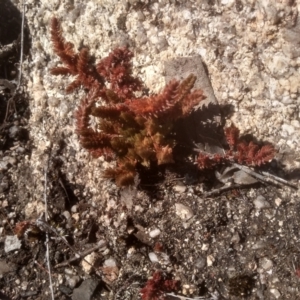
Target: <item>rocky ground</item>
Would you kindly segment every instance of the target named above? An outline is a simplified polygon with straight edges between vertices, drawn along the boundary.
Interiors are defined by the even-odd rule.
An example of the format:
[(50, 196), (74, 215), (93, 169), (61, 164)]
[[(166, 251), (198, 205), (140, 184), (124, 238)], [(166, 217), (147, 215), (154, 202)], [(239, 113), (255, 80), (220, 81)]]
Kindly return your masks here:
[[(0, 12), (0, 261), (0, 299), (51, 299), (51, 286), (55, 299), (143, 299), (173, 299), (300, 299), (299, 215), (300, 211), (299, 193), (300, 165), (299, 85), (300, 3), (290, 0), (246, 1), (242, 0), (196, 1), (149, 0), (107, 1), (26, 1), (22, 84), (18, 88), (18, 77), (21, 41), (20, 37), (22, 2), (2, 0)], [(223, 187), (212, 172), (199, 172), (189, 161), (150, 172), (143, 172), (134, 187), (120, 189), (112, 182), (101, 178), (102, 170), (112, 164), (100, 159), (94, 160), (81, 148), (74, 130), (74, 111), (85, 91), (80, 91), (68, 96), (65, 92), (68, 79), (52, 76), (48, 70), (59, 63), (52, 49), (49, 33), (49, 22), (53, 14), (61, 20), (64, 36), (79, 48), (86, 44), (96, 59), (107, 55), (112, 48), (118, 45), (128, 45), (134, 52), (134, 71), (151, 91), (158, 92), (171, 77), (197, 72), (199, 86), (204, 89), (210, 101), (217, 103), (222, 116), (221, 123), (234, 122), (243, 133), (274, 144), (277, 152), (275, 159), (262, 170), (285, 179), (291, 185), (266, 182), (240, 186), (213, 194), (212, 190)], [(157, 298), (149, 294), (152, 286), (158, 292)], [(191, 136), (201, 136), (193, 127)], [(182, 57), (188, 57), (187, 62), (178, 64)], [(157, 284), (151, 281), (153, 274)]]

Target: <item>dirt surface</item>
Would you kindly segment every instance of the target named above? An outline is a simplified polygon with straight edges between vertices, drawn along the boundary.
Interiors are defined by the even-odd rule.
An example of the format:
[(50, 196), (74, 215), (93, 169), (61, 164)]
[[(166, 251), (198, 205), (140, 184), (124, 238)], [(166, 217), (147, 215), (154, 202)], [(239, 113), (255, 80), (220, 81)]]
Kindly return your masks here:
[[(76, 151), (62, 134), (54, 134), (40, 159), (43, 171), (40, 179), (46, 189), (40, 192), (40, 184), (36, 182), (36, 170), (30, 162), (34, 147), (30, 117), (30, 95), (22, 88), (14, 95), (16, 85), (20, 46), (18, 37), (20, 33), (21, 15), (9, 1), (2, 1), (0, 13), (1, 30), (0, 35), (0, 53), (6, 45), (16, 43), (5, 55), (0, 55), (0, 81), (0, 97), (0, 299), (51, 299), (50, 277), (52, 281), (55, 299), (87, 300), (92, 299), (141, 299), (141, 291), (153, 273), (158, 272), (166, 278), (179, 281), (178, 289), (170, 292), (173, 296), (162, 293), (159, 299), (300, 299), (300, 217), (299, 191), (291, 187), (259, 183), (241, 188), (230, 189), (219, 194), (204, 196), (212, 190), (221, 187), (221, 183), (216, 180), (213, 172), (200, 172), (191, 164), (163, 168), (150, 172), (143, 172), (135, 187), (119, 189), (112, 183), (103, 189), (98, 184), (98, 191), (86, 186), (83, 180), (72, 180), (88, 165), (90, 158), (74, 163)], [(282, 160), (278, 157), (263, 170), (287, 180), (297, 186), (300, 179), (300, 170), (292, 166), (300, 157), (291, 150), (290, 155)], [(30, 40), (25, 38), (25, 55), (30, 58)], [(228, 107), (220, 106), (224, 118), (229, 115)], [(45, 219), (45, 199), (49, 218)], [(96, 177), (92, 180), (101, 183), (101, 179)], [(13, 84), (12, 88), (7, 87), (7, 82)], [(39, 126), (45, 126), (41, 118)]]

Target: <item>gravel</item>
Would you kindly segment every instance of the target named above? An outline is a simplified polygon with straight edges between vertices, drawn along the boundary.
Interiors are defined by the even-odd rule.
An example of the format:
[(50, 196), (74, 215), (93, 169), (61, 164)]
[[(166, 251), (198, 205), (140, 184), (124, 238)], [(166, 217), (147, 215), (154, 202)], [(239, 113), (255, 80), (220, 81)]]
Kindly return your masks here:
[[(27, 220), (33, 223), (45, 213), (45, 194), (47, 199), (48, 225), (55, 230), (50, 232), (50, 259), (54, 292), (57, 299), (141, 299), (140, 291), (156, 269), (181, 282), (181, 287), (176, 293), (190, 298), (201, 297), (208, 299), (295, 299), (299, 298), (300, 240), (299, 227), (300, 191), (295, 189), (263, 184), (250, 185), (243, 189), (230, 190), (213, 197), (205, 197), (203, 193), (221, 185), (211, 174), (199, 174), (189, 165), (170, 168), (160, 173), (158, 181), (152, 181), (151, 174), (137, 180), (137, 185), (131, 188), (118, 189), (114, 184), (101, 176), (104, 169), (114, 165), (102, 158), (93, 159), (81, 147), (74, 129), (74, 112), (85, 92), (81, 90), (66, 95), (65, 88), (71, 79), (52, 76), (49, 70), (60, 63), (51, 46), (49, 22), (54, 15), (61, 20), (64, 37), (79, 49), (85, 44), (97, 61), (117, 46), (128, 45), (135, 55), (133, 62), (133, 72), (144, 81), (150, 92), (157, 92), (163, 88), (171, 75), (184, 76), (195, 71), (204, 87), (210, 102), (217, 104), (223, 118), (213, 122), (234, 123), (243, 133), (274, 144), (277, 151), (276, 158), (267, 170), (299, 186), (300, 151), (299, 109), (300, 99), (299, 2), (289, 0), (223, 1), (194, 0), (184, 1), (162, 0), (113, 0), (70, 1), (66, 0), (27, 0), (25, 15), (31, 37), (30, 54), (24, 60), (24, 89), (29, 98), (30, 116), (20, 117), (8, 130), (8, 141), (1, 141), (0, 158), (0, 244), (4, 244), (0, 257), (3, 276), (0, 280), (1, 293), (15, 299), (21, 294), (29, 299), (49, 299), (49, 283), (44, 242), (46, 230), (31, 226), (27, 234), (17, 238), (13, 232), (14, 224)], [(106, 242), (105, 250), (96, 249), (85, 256), (88, 263), (78, 254), (94, 247), (100, 239)], [(18, 266), (18, 273), (6, 271), (9, 265)], [(206, 134), (191, 127), (188, 134)], [(54, 267), (72, 258), (72, 262), (63, 267)], [(65, 236), (71, 247), (62, 242), (61, 236)], [(236, 174), (236, 182), (244, 179), (243, 175)], [(14, 0), (14, 4), (20, 8), (22, 1)], [(182, 72), (177, 67), (183, 65), (188, 68)], [(47, 188), (45, 193), (45, 174), (47, 179)]]

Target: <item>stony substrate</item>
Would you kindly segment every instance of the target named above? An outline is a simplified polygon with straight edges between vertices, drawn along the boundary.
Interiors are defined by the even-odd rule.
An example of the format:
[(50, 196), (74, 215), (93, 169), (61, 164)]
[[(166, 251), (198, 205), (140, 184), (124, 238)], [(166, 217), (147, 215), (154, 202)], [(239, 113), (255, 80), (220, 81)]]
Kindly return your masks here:
[[(31, 52), (24, 64), (26, 86), (30, 99), (31, 114), (28, 125), (32, 145), (30, 155), (25, 156), (22, 164), (6, 163), (13, 156), (4, 152), (0, 162), (1, 172), (11, 172), (20, 185), (14, 185), (9, 194), (0, 199), (3, 208), (11, 225), (24, 220), (35, 220), (44, 210), (44, 175), (48, 176), (48, 207), (51, 225), (61, 234), (69, 236), (72, 244), (79, 251), (84, 251), (105, 240), (105, 246), (89, 253), (86, 258), (93, 267), (81, 260), (66, 266), (52, 270), (55, 293), (58, 299), (91, 299), (94, 292), (94, 299), (140, 299), (139, 292), (155, 268), (171, 274), (183, 284), (177, 294), (192, 298), (201, 296), (205, 299), (280, 299), (296, 299), (299, 295), (299, 270), (300, 266), (299, 247), (299, 191), (285, 187), (263, 186), (230, 192), (218, 196), (205, 198), (202, 191), (207, 188), (200, 178), (190, 181), (175, 178), (171, 170), (160, 184), (120, 190), (111, 182), (101, 178), (102, 170), (112, 164), (100, 159), (94, 160), (81, 148), (74, 130), (74, 111), (85, 91), (66, 94), (65, 88), (70, 80), (50, 75), (49, 70), (60, 63), (51, 46), (49, 22), (54, 15), (61, 20), (64, 37), (78, 49), (84, 45), (89, 47), (96, 60), (107, 55), (113, 47), (128, 45), (134, 53), (133, 70), (153, 93), (159, 91), (166, 83), (166, 65), (179, 57), (200, 56), (207, 69), (216, 98), (228, 123), (233, 122), (245, 134), (252, 134), (259, 139), (273, 143), (278, 151), (273, 167), (278, 171), (277, 176), (286, 176), (297, 185), (299, 181), (300, 116), (299, 109), (300, 20), (298, 16), (300, 4), (290, 0), (264, 0), (176, 1), (170, 0), (144, 1), (130, 0), (126, 1), (98, 0), (91, 1), (67, 0), (39, 1), (27, 0), (26, 17), (32, 39)], [(23, 241), (21, 249), (6, 253), (0, 252), (1, 261), (6, 257), (12, 272), (7, 278), (14, 281), (14, 290), (1, 283), (2, 291), (16, 300), (21, 293), (35, 291), (32, 299), (49, 299), (48, 276), (44, 270), (45, 251), (42, 236), (33, 242)], [(52, 267), (76, 255), (64, 243), (53, 240), (49, 247)], [(39, 276), (22, 264), (25, 258), (30, 262)], [(1, 233), (3, 244), (8, 224), (3, 222)], [(163, 249), (159, 254), (154, 251), (157, 242), (162, 244)], [(13, 1), (19, 7), (19, 1)]]

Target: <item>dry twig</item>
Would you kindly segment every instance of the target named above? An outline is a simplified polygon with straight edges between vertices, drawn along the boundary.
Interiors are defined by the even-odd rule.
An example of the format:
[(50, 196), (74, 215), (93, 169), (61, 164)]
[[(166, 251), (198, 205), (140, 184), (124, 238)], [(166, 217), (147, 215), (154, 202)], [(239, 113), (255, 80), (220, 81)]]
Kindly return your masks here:
[[(46, 247), (46, 259), (49, 277), (49, 286), (52, 300), (54, 300), (54, 296), (52, 279), (50, 262), (49, 251), (49, 235), (47, 231), (46, 234), (46, 239), (45, 243)], [(47, 197), (47, 178), (48, 164), (48, 160), (45, 168), (44, 183), (44, 195), (45, 213), (45, 219), (46, 221), (48, 220), (48, 216)]]
[[(232, 163), (232, 166), (240, 170), (253, 177), (259, 181), (263, 183), (270, 183), (278, 186), (284, 186), (282, 185), (288, 186), (292, 188), (297, 189), (298, 187), (279, 177), (274, 175), (267, 172), (262, 171), (261, 174), (255, 171), (249, 167), (244, 165), (241, 165), (236, 163)], [(205, 196), (210, 196), (214, 195), (219, 194), (224, 191), (231, 189), (241, 188), (242, 184), (229, 184), (231, 185), (227, 185), (220, 187), (222, 188), (215, 189), (209, 192), (205, 193)]]
[[(102, 240), (98, 242), (97, 245), (82, 252), (74, 252), (76, 253), (75, 257), (73, 257), (68, 260), (56, 265), (55, 268), (63, 267), (68, 265), (73, 262), (79, 259), (79, 258), (83, 258), (89, 254), (97, 250), (106, 246), (106, 242), (103, 240)], [(88, 263), (85, 259), (83, 260)]]
[(276, 185), (284, 185), (297, 189), (297, 186), (292, 184), (285, 180), (277, 176), (271, 174), (267, 172), (262, 172), (262, 175), (256, 172), (249, 167), (235, 163), (233, 163), (233, 167), (234, 166), (257, 179), (262, 182), (275, 184)]

